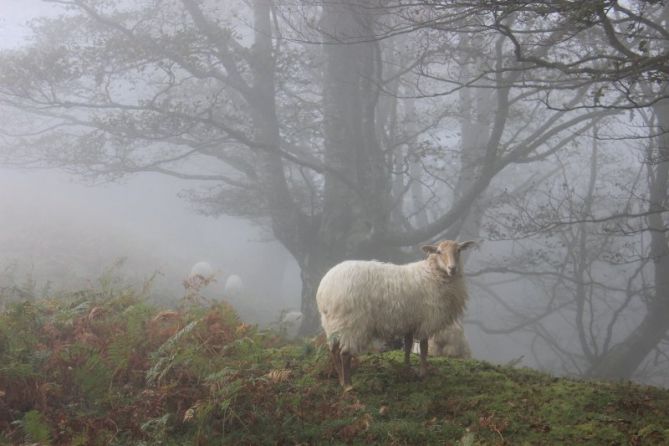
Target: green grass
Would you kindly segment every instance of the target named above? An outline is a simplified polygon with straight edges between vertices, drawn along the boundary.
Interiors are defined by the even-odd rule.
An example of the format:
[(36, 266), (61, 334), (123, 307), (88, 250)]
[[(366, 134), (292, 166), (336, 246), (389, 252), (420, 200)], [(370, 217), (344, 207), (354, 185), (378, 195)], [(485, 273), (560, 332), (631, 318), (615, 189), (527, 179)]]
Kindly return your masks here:
[(353, 371), (354, 390), (343, 393), (331, 371), (328, 354), (320, 339), (287, 345), (276, 334), (260, 332), (241, 323), (228, 306), (186, 307), (174, 312), (152, 307), (125, 290), (121, 294), (78, 293), (76, 297), (15, 305), (0, 315), (0, 444), (81, 445), (229, 445), (364, 444), (403, 445), (426, 444), (451, 445), (669, 445), (669, 391), (625, 383), (618, 384), (557, 378), (531, 370), (497, 366), (478, 361), (430, 358), (431, 369), (427, 378), (419, 379), (414, 371), (403, 368), (401, 352), (361, 355)]
[[(356, 388), (351, 397), (360, 401), (371, 418), (368, 440), (381, 443), (410, 444), (417, 442), (436, 444), (504, 444), (517, 445), (602, 444), (669, 444), (669, 391), (633, 385), (582, 381), (556, 378), (527, 369), (514, 369), (472, 360), (432, 359), (433, 372), (423, 381), (402, 374), (399, 354), (366, 356), (354, 376)], [(383, 406), (387, 407), (382, 417), (378, 410)]]

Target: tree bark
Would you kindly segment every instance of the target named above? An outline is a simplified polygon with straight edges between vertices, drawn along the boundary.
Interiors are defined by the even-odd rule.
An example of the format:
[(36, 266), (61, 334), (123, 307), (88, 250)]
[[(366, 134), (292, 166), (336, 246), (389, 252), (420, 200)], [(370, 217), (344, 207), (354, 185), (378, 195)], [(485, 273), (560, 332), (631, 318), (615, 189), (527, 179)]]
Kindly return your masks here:
[(402, 252), (396, 248), (387, 249), (383, 244), (374, 241), (372, 235), (377, 232), (385, 232), (389, 224), (392, 199), (390, 162), (379, 143), (377, 133), (377, 111), (381, 73), (381, 57), (379, 44), (374, 38), (375, 11), (355, 1), (346, 0), (341, 2), (329, 2), (324, 5), (320, 24), (324, 41), (325, 64), (323, 77), (324, 133), (324, 163), (341, 175), (325, 172), (323, 207), (322, 215), (315, 235), (308, 243), (305, 254), (298, 259), (302, 272), (303, 289), (302, 296), (302, 311), (304, 315), (302, 334), (312, 334), (320, 328), (320, 322), (315, 300), (316, 291), (321, 278), (334, 265), (346, 259), (366, 259), (375, 258), (392, 261), (404, 260)]
[(320, 329), (320, 318), (315, 299), (316, 294), (320, 281), (329, 268), (338, 262), (321, 255), (306, 255), (300, 264), (302, 287), (302, 293), (301, 310), (304, 316), (300, 332), (305, 335), (317, 333)]

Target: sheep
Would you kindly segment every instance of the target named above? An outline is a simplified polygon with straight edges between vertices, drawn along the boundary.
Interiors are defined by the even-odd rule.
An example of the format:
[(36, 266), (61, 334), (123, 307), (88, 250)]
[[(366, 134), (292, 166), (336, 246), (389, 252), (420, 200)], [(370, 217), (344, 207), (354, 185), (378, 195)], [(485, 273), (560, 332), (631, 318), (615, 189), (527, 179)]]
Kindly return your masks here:
[(189, 275), (184, 281), (186, 292), (185, 299), (199, 304), (204, 303), (213, 304), (225, 301), (232, 307), (241, 320), (247, 323), (259, 323), (270, 320), (270, 309), (262, 305), (246, 288), (243, 280), (238, 274), (230, 274), (225, 281), (216, 280), (223, 274), (218, 272), (207, 262), (201, 261), (193, 266)]
[(435, 245), (422, 246), (427, 259), (403, 265), (370, 261), (345, 261), (336, 265), (325, 274), (318, 287), (316, 301), (332, 358), (341, 385), (346, 389), (351, 389), (350, 365), (352, 356), (366, 349), (373, 339), (387, 339), (397, 336), (404, 336), (404, 360), (408, 367), (414, 336), (420, 340), (420, 377), (427, 373), (428, 338), (451, 324), (463, 315), (467, 299), (467, 292), (462, 272), (461, 252), (475, 244), (472, 240), (460, 243), (448, 239)]
[(443, 356), (466, 359), (471, 358), (471, 351), (469, 345), (465, 337), (463, 327), (459, 321), (455, 321), (452, 325), (432, 336), (428, 341), (428, 352), (433, 352), (433, 356)]
[(292, 340), (296, 339), (304, 316), (302, 312), (297, 310), (293, 310), (289, 311), (282, 311), (277, 325), (277, 329), (286, 340)]
[(210, 263), (206, 261), (200, 261), (193, 265), (189, 277), (196, 277), (198, 276), (202, 278), (207, 278), (214, 277), (215, 273)]
[(186, 291), (184, 298), (186, 300), (194, 302), (200, 302), (210, 300), (203, 295), (203, 290), (208, 287), (212, 282), (216, 282), (216, 273), (209, 262), (201, 261), (193, 265), (189, 274), (183, 282), (183, 285)]
[[(465, 359), (471, 358), (471, 351), (464, 334), (464, 330), (460, 321), (457, 319), (454, 323), (429, 338), (428, 343), (428, 354), (431, 356), (442, 356)], [(419, 343), (414, 343), (413, 350), (414, 353), (419, 353)]]
[(242, 300), (245, 294), (245, 288), (244, 283), (240, 276), (235, 274), (232, 274), (227, 278), (223, 292), (226, 297), (232, 300)]

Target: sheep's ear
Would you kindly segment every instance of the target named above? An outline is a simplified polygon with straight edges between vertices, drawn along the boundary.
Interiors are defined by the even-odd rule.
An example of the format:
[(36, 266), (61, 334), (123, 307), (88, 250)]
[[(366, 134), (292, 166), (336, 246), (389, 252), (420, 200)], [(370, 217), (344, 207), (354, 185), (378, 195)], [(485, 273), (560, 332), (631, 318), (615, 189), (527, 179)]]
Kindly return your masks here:
[(475, 241), (469, 240), (471, 241), (466, 241), (459, 244), (459, 249), (460, 251), (465, 250), (469, 248), (477, 245), (477, 242)]
[(429, 255), (430, 254), (436, 253), (438, 251), (438, 247), (431, 245), (425, 245), (421, 247), (421, 249), (424, 253)]

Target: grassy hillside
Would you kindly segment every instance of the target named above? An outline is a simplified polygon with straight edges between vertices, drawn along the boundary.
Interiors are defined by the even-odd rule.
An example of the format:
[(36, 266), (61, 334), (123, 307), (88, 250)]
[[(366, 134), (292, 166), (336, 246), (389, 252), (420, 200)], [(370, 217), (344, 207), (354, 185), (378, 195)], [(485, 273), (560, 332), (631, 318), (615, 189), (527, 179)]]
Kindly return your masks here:
[(207, 308), (189, 307), (174, 311), (150, 307), (129, 290), (98, 292), (88, 291), (37, 303), (20, 303), (5, 309), (0, 318), (0, 444), (83, 445), (342, 444), (562, 445), (567, 444), (612, 445), (669, 445), (669, 391), (627, 384), (613, 384), (559, 379), (529, 370), (500, 367), (477, 361), (432, 359), (433, 371), (424, 381), (402, 367), (400, 353), (363, 355), (354, 372), (354, 390), (343, 395), (330, 371), (327, 352), (319, 341), (287, 346), (276, 334), (260, 332), (239, 322), (229, 307), (222, 305)]

